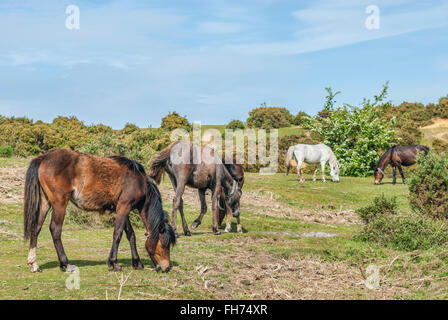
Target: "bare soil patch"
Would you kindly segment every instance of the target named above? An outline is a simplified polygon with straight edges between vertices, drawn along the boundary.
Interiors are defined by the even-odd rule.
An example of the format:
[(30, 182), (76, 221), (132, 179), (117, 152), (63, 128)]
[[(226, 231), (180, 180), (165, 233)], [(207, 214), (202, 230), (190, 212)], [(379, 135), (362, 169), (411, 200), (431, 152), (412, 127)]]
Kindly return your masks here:
[[(314, 210), (304, 210), (288, 205), (277, 200), (278, 196), (270, 191), (260, 190), (256, 191), (244, 191), (241, 201), (241, 209), (247, 211), (266, 216), (281, 218), (288, 218), (297, 219), (308, 222), (328, 224), (358, 224), (359, 220), (357, 214), (352, 210), (328, 210), (330, 207), (323, 206)], [(197, 209), (198, 215), (200, 211), (200, 203), (197, 190), (187, 187), (183, 197), (184, 203)], [(161, 183), (160, 188), (164, 201), (170, 203), (174, 196), (174, 192), (171, 186)], [(211, 208), (210, 193), (208, 190), (207, 197), (208, 208)]]
[(26, 168), (0, 168), (0, 203), (17, 203), (23, 201), (23, 191)]
[[(217, 258), (217, 262), (206, 264), (198, 264), (195, 269), (197, 274), (191, 275), (191, 271), (175, 270), (186, 274), (188, 280), (191, 276), (191, 283), (199, 290), (205, 290), (209, 292), (213, 299), (244, 298), (255, 299), (392, 299), (397, 296), (405, 296), (408, 291), (404, 287), (383, 283), (380, 290), (370, 290), (366, 287), (363, 273), (356, 267), (344, 262), (327, 262), (313, 257), (291, 256), (286, 259), (277, 257), (271, 254), (244, 250), (245, 245), (253, 245), (253, 239), (246, 239), (247, 244), (232, 240), (219, 242), (236, 242), (233, 251), (221, 254)], [(228, 279), (222, 279), (223, 274), (229, 275)], [(265, 241), (274, 241), (269, 239), (258, 239)], [(227, 260), (231, 265), (223, 265)]]

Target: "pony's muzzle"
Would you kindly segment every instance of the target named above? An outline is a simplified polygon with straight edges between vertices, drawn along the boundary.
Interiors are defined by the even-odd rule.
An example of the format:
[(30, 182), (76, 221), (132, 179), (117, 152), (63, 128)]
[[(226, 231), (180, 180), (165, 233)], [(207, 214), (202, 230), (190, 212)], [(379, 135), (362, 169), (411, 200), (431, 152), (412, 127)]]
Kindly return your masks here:
[(240, 216), (240, 210), (239, 209), (237, 210), (232, 212), (232, 216), (236, 218)]

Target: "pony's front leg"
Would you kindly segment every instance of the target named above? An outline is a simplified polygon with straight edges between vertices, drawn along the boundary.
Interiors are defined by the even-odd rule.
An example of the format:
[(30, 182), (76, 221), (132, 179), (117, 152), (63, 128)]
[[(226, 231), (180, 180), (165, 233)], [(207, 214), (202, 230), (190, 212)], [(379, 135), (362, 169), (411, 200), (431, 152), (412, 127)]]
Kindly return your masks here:
[(126, 233), (126, 235), (130, 245), (132, 258), (132, 264), (134, 269), (143, 269), (144, 267), (139, 257), (136, 245), (136, 240), (135, 233), (130, 222), (129, 215), (126, 219), (125, 227), (124, 229)]
[(215, 235), (220, 235), (221, 233), (219, 230), (218, 222), (219, 220), (219, 210), (218, 203), (221, 192), (217, 190), (219, 188), (216, 188), (212, 196), (212, 230)]
[(131, 209), (130, 205), (118, 205), (117, 207), (115, 221), (115, 226), (113, 236), (113, 241), (110, 253), (107, 264), (110, 269), (114, 271), (121, 271), (121, 267), (118, 263), (117, 259), (117, 255), (119, 244), (121, 240), (122, 234)]
[(393, 179), (392, 184), (396, 184), (396, 166), (392, 166), (393, 172)]
[(239, 233), (243, 233), (242, 227), (240, 221), (240, 216), (238, 216), (236, 217), (237, 223), (237, 232)]
[(231, 233), (231, 223), (232, 211), (231, 209), (225, 201), (224, 200), (226, 212), (226, 225), (225, 232), (229, 233), (230, 231)]
[(325, 166), (326, 162), (321, 162), (321, 167), (322, 177), (322, 181), (325, 182), (326, 182), (325, 175)]

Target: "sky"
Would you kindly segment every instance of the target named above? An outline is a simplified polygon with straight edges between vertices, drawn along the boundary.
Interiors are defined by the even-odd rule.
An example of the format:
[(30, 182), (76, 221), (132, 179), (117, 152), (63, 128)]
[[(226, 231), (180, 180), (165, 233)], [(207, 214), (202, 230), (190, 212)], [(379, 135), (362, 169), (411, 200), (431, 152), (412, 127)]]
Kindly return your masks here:
[[(50, 0), (43, 1), (0, 0), (0, 114), (8, 116), (24, 116), (37, 120), (50, 121), (58, 115), (74, 116), (88, 124), (103, 123), (119, 130), (128, 122), (143, 127), (158, 127), (163, 116), (174, 110), (192, 121), (199, 121), (203, 124), (224, 124), (233, 119), (246, 120), (249, 111), (263, 103), (287, 108), (294, 114), (303, 111), (313, 115), (321, 110), (326, 96), (325, 86), (342, 92), (337, 98), (337, 104), (359, 104), (363, 98), (379, 93), (384, 83), (389, 80), (389, 98), (395, 105), (404, 101), (430, 103), (448, 94), (448, 1), (386, 0), (316, 0), (312, 1), (286, 0), (209, 0), (100, 1)], [(66, 7), (75, 4), (79, 9), (79, 29), (68, 29)], [(373, 4), (379, 9), (379, 28), (366, 28), (366, 20), (375, 13), (366, 9)]]

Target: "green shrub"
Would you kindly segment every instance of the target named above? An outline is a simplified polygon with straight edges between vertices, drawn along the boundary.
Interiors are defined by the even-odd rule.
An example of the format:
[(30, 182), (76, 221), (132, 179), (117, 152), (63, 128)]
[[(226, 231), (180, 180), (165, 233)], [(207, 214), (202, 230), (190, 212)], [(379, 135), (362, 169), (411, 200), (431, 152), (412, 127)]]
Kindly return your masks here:
[(310, 116), (306, 113), (302, 111), (300, 111), (295, 117), (293, 121), (293, 124), (299, 126), (301, 126), (303, 123), (303, 118), (306, 118)]
[(432, 152), (427, 155), (421, 154), (417, 157), (418, 167), (412, 172), (407, 181), (410, 193), (409, 196), (411, 207), (417, 212), (423, 215), (434, 218), (448, 218), (448, 157), (443, 153), (439, 156)]
[(321, 114), (314, 117), (303, 118), (303, 127), (323, 137), (323, 142), (331, 148), (335, 154), (339, 162), (341, 169), (341, 174), (351, 176), (366, 176), (370, 175), (378, 161), (378, 150), (386, 150), (395, 139), (395, 132), (392, 127), (393, 121), (388, 122), (381, 118), (384, 109), (388, 104), (382, 104), (382, 101), (387, 97), (387, 83), (380, 94), (375, 96), (373, 100), (364, 99), (363, 103), (359, 106), (352, 106), (334, 107), (334, 99), (337, 93), (333, 93), (331, 89), (327, 88), (328, 93), (326, 103), (324, 107), (325, 117)]
[(13, 148), (10, 146), (1, 146), (0, 149), (0, 157), (11, 158), (13, 154)]
[(388, 215), (388, 216), (397, 214), (397, 202), (396, 197), (391, 198), (387, 198), (383, 195), (375, 197), (372, 204), (358, 209), (356, 211), (364, 223), (368, 223), (373, 220), (383, 215)]
[(397, 206), (395, 198), (389, 199), (383, 196), (375, 198), (373, 204), (356, 210), (365, 224), (362, 230), (354, 237), (356, 240), (363, 241), (375, 242), (383, 246), (391, 247), (395, 249), (409, 251), (420, 249), (428, 249), (432, 247), (442, 245), (448, 242), (448, 234), (447, 225), (443, 222), (439, 220), (435, 220), (413, 213), (401, 214), (397, 212)]
[(245, 129), (245, 125), (242, 121), (238, 120), (233, 120), (229, 122), (226, 127), (228, 129)]

